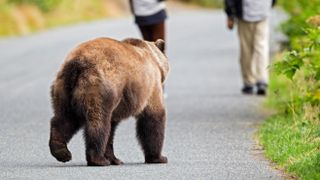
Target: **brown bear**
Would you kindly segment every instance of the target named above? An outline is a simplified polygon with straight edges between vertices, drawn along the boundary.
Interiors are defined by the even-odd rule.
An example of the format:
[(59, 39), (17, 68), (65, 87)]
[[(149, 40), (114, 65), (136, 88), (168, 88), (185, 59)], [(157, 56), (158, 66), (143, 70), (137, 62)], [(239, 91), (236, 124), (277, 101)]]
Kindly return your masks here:
[(51, 88), (52, 105), (54, 110), (54, 115), (51, 120), (51, 124), (49, 145), (51, 153), (58, 161), (65, 162), (71, 160), (71, 154), (67, 147), (67, 144), (75, 133), (83, 126), (86, 149), (86, 155), (87, 165), (92, 166), (118, 165), (123, 163), (115, 157), (113, 147), (113, 139), (116, 128), (120, 121), (131, 116), (136, 117), (137, 121), (136, 129), (137, 137), (144, 153), (145, 159), (145, 163), (167, 163), (167, 158), (161, 155), (163, 145), (166, 117), (166, 112), (164, 103), (162, 86), (167, 76), (169, 69), (169, 65), (166, 57), (163, 52), (164, 48), (164, 40), (158, 40), (155, 42), (150, 42), (131, 38), (119, 41), (108, 38), (99, 38), (81, 44), (69, 53), (56, 78)]

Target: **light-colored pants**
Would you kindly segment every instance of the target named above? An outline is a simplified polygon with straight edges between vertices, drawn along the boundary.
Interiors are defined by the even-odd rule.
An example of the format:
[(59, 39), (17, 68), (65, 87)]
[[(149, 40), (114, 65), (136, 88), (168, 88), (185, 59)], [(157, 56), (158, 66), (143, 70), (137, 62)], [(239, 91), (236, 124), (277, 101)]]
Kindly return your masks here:
[(238, 31), (240, 43), (240, 62), (243, 80), (245, 85), (253, 85), (258, 82), (263, 83), (268, 83), (268, 79), (269, 73), (268, 74), (269, 56), (269, 23), (267, 19), (261, 21), (255, 22), (249, 22), (241, 20), (238, 21)]

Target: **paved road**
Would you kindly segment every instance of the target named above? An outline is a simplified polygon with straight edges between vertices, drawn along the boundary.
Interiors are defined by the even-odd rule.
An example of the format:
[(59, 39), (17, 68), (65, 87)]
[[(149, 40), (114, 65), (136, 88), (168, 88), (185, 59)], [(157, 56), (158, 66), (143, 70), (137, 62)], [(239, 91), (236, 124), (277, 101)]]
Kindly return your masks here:
[(100, 36), (107, 36), (120, 39), (130, 36), (138, 37), (139, 35), (131, 19), (109, 20), (55, 29), (25, 37), (0, 40), (0, 119), (1, 123), (0, 134), (0, 179), (156, 179), (281, 179), (279, 173), (274, 171), (255, 149), (254, 134), (257, 126), (265, 117), (261, 112), (261, 106), (262, 98), (244, 96), (240, 94), (241, 83), (237, 58), (238, 54), (238, 46), (235, 32), (228, 32), (225, 28), (225, 17), (221, 11), (194, 11), (186, 13), (177, 13), (171, 16), (168, 26), (169, 36), (168, 44), (170, 61), (172, 66), (170, 78), (167, 84), (167, 91), (170, 96), (167, 100), (168, 116), (164, 153), (169, 159), (169, 164), (163, 165), (144, 165), (142, 153), (135, 138), (135, 121), (131, 119), (122, 123), (117, 132), (115, 142), (116, 155), (126, 163), (122, 166), (96, 167), (85, 167), (84, 144), (80, 132), (74, 137), (69, 146), (73, 154), (73, 160), (65, 164), (59, 163), (50, 155), (48, 147), (49, 127), (49, 120), (52, 115), (49, 98), (49, 87), (61, 62), (68, 51), (78, 43)]

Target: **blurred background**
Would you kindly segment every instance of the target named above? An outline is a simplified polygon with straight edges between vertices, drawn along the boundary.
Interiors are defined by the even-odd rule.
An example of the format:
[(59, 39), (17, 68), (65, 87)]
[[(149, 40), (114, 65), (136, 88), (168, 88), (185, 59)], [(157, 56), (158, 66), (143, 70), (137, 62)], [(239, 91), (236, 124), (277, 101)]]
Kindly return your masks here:
[[(128, 0), (71, 0), (0, 0), (0, 20), (1, 24), (0, 29), (0, 37), (18, 35), (22, 35), (52, 27), (86, 21), (90, 21), (98, 19), (124, 16), (130, 14), (129, 5)], [(185, 3), (190, 4), (199, 5), (203, 7), (216, 8), (222, 8), (222, 0), (171, 0), (169, 6), (174, 6), (177, 4)]]

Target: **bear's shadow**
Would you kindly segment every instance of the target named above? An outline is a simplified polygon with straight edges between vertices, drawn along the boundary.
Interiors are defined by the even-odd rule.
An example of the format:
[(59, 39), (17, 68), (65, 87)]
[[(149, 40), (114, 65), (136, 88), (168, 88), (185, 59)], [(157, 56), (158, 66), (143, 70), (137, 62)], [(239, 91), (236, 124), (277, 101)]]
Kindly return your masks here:
[(105, 167), (103, 168), (112, 167), (120, 167), (133, 166), (137, 166), (148, 165), (142, 162), (132, 162), (130, 163), (125, 163), (121, 165), (117, 165), (103, 166), (88, 166), (84, 163), (85, 164), (64, 164), (60, 165), (58, 164), (54, 165), (52, 164), (47, 166), (47, 167), (56, 168), (67, 168), (70, 167), (68, 168), (76, 167), (74, 168), (81, 167), (86, 167), (90, 168), (95, 167)]
[(149, 165), (142, 162), (129, 162), (121, 165), (117, 165), (103, 166), (87, 166), (86, 163), (80, 164), (35, 164), (21, 165), (28, 168), (42, 169), (43, 168), (77, 168), (82, 167), (91, 168), (95, 167), (96, 168), (102, 167), (104, 168), (113, 167), (111, 168), (118, 167), (127, 167), (138, 166)]

